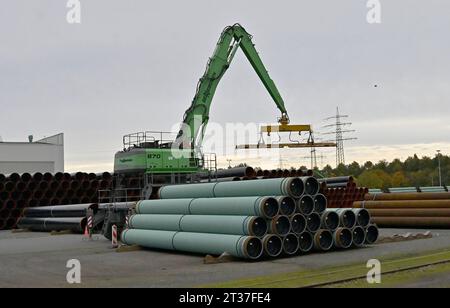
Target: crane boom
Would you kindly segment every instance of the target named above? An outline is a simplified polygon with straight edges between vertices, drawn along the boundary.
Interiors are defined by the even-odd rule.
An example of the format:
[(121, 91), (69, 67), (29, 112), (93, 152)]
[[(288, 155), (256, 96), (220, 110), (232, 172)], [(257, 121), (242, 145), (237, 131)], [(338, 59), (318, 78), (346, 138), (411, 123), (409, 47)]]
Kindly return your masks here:
[(214, 94), (221, 79), (229, 67), (239, 47), (240, 47), (249, 61), (277, 106), (281, 113), (280, 123), (285, 124), (289, 124), (289, 119), (284, 102), (274, 82), (270, 77), (252, 41), (252, 37), (239, 23), (224, 29), (220, 37), (213, 55), (209, 60), (204, 75), (200, 78), (194, 98), (191, 105), (184, 114), (183, 123), (176, 139), (175, 144), (180, 145), (184, 148), (194, 148), (201, 145), (209, 118), (210, 108)]

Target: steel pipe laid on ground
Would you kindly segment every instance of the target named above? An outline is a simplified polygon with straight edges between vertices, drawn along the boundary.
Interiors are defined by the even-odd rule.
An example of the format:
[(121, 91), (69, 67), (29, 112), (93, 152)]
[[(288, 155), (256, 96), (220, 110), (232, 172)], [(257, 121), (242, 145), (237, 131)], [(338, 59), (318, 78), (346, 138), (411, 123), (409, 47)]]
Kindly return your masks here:
[(340, 223), (340, 218), (339, 214), (333, 211), (330, 211), (323, 213), (321, 219), (321, 228), (326, 229), (331, 231), (335, 231), (339, 227)]
[(354, 228), (357, 222), (356, 215), (354, 211), (353, 213), (353, 209), (344, 209), (338, 208), (340, 209), (327, 209), (326, 212), (335, 212), (339, 215), (340, 219), (340, 226), (351, 229)]
[(291, 228), (292, 232), (293, 232), (296, 234), (300, 234), (306, 231), (306, 226), (307, 222), (305, 216), (304, 216), (301, 214), (295, 214), (290, 218)]
[(371, 225), (370, 225), (365, 229), (366, 235), (365, 243), (369, 245), (376, 243), (379, 237), (379, 230), (377, 226), (373, 224)]
[(313, 213), (314, 211), (315, 204), (314, 200), (311, 196), (307, 195), (304, 195), (298, 200), (297, 205), (297, 212), (304, 215), (309, 215)]
[(408, 201), (415, 200), (450, 200), (450, 193), (446, 192), (441, 193), (390, 193), (368, 194), (365, 195), (364, 199), (368, 201), (387, 201), (404, 200)]
[(265, 255), (266, 255), (273, 258), (278, 256), (282, 253), (283, 249), (283, 243), (282, 239), (278, 236), (273, 234), (268, 234), (261, 239), (262, 243)]
[(371, 220), (371, 216), (368, 210), (364, 209), (353, 209), (352, 211), (354, 212), (356, 217), (356, 221), (357, 225), (362, 227), (365, 228), (370, 224)]
[(329, 251), (333, 246), (333, 234), (328, 230), (319, 230), (314, 236), (314, 247), (316, 250), (323, 251)]
[(321, 225), (321, 217), (320, 215), (316, 213), (312, 213), (312, 214), (307, 216), (306, 218), (307, 222), (306, 225), (306, 229), (310, 232), (314, 233), (318, 231), (320, 229)]
[(316, 194), (318, 195), (314, 196), (314, 211), (319, 214), (321, 214), (325, 212), (327, 208), (327, 198), (322, 194)]
[(350, 183), (354, 182), (354, 178), (351, 176), (341, 176), (343, 177), (338, 177), (326, 178), (320, 179), (319, 182), (324, 182), (328, 184), (343, 183)]
[(98, 209), (98, 204), (77, 204), (73, 205), (59, 205), (46, 207), (28, 208), (24, 210), (24, 216), (29, 217), (39, 217), (43, 218), (48, 217), (48, 218), (52, 217), (56, 218), (57, 217), (84, 217), (87, 215), (87, 211), (90, 209), (94, 210), (94, 214)]
[(299, 246), (299, 241), (296, 235), (291, 233), (284, 236), (283, 241), (283, 253), (289, 256), (294, 255), (298, 252)]
[(397, 209), (406, 208), (445, 208), (450, 209), (450, 200), (402, 200), (400, 201), (367, 201), (355, 202), (354, 205), (355, 208), (378, 209), (390, 209), (399, 208)]
[[(220, 178), (241, 177), (253, 177), (257, 176), (255, 170), (251, 167), (237, 167), (239, 168), (235, 168), (219, 170), (211, 175), (212, 178), (216, 178), (214, 177)], [(201, 177), (209, 177), (209, 175), (205, 174), (206, 175), (201, 175)]]
[(306, 176), (308, 177), (303, 177), (299, 178), (303, 181), (304, 186), (304, 190), (305, 194), (313, 196), (319, 193), (320, 187), (319, 183), (316, 178), (315, 178), (311, 176)]
[(296, 209), (296, 200), (293, 199), (293, 198), (285, 196), (278, 196), (280, 197), (275, 197), (279, 204), (280, 212), (281, 215), (290, 216), (291, 216), (295, 213)]
[(303, 181), (299, 178), (277, 178), (275, 179), (269, 179), (234, 182), (228, 182), (197, 184), (195, 184), (164, 186), (159, 190), (158, 195), (162, 199), (202, 198), (234, 197), (257, 196), (265, 196), (272, 195), (277, 196), (284, 195), (299, 199), (304, 194), (304, 186)]
[(18, 223), (18, 227), (22, 229), (28, 229), (32, 231), (50, 232), (53, 231), (63, 231), (67, 230), (72, 231), (77, 233), (81, 233), (84, 231), (86, 224), (86, 217), (60, 218), (29, 218), (25, 217), (20, 219)]
[(384, 228), (441, 228), (446, 229), (450, 228), (450, 217), (373, 217), (372, 219), (375, 224), (379, 227)]
[(358, 248), (363, 246), (365, 244), (366, 238), (366, 232), (363, 227), (358, 226), (358, 227), (353, 228), (352, 232), (353, 236), (353, 246)]
[(148, 248), (171, 250), (206, 254), (219, 255), (226, 253), (236, 257), (257, 260), (263, 255), (263, 246), (261, 240), (255, 237), (234, 235), (214, 234), (163, 231), (127, 229), (122, 232), (122, 240), (125, 245), (136, 245)]
[(235, 198), (215, 198), (193, 199), (178, 199), (156, 200), (149, 200), (139, 201), (136, 206), (136, 214), (164, 214), (219, 215), (259, 216), (270, 219), (279, 214), (279, 205), (276, 199), (269, 197), (237, 197)]
[(267, 232), (268, 228), (266, 221), (262, 217), (246, 216), (228, 216), (190, 215), (147, 215), (138, 214), (130, 217), (129, 223), (129, 227), (133, 229), (150, 230), (175, 231), (186, 232), (224, 234), (243, 235), (248, 235), (260, 237), (264, 236)]
[(290, 233), (291, 229), (290, 219), (286, 216), (281, 215), (274, 218), (268, 222), (268, 233), (277, 235), (283, 237)]
[(403, 208), (401, 209), (370, 209), (369, 211), (372, 217), (450, 217), (450, 209), (440, 208), (411, 209), (407, 208)]
[(353, 243), (353, 234), (351, 230), (346, 228), (338, 228), (335, 232), (334, 230), (333, 236), (334, 244), (336, 248), (347, 249), (351, 247)]
[(297, 250), (301, 253), (307, 253), (311, 251), (313, 249), (314, 245), (314, 239), (312, 234), (308, 232), (304, 232), (298, 236), (299, 244), (299, 250)]

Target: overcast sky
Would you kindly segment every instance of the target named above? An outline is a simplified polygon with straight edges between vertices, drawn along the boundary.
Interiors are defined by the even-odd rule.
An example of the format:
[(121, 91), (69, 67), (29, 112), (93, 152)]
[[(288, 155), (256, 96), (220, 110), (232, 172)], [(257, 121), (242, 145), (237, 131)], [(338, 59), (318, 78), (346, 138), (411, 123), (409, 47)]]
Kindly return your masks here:
[[(323, 119), (334, 114), (337, 105), (351, 118), (358, 140), (347, 142), (347, 162), (399, 157), (404, 158), (416, 152), (420, 155), (433, 155), (437, 147), (449, 153), (450, 119), (450, 2), (445, 0), (382, 0), (382, 24), (367, 24), (366, 0), (326, 0), (304, 1), (230, 0), (226, 1), (204, 0), (177, 1), (173, 0), (82, 0), (82, 24), (70, 25), (66, 22), (66, 0), (3, 0), (0, 15), (0, 135), (6, 141), (25, 140), (30, 133), (38, 138), (64, 132), (66, 140), (66, 168), (71, 171), (78, 170), (98, 171), (111, 169), (115, 151), (121, 149), (122, 135), (143, 130), (169, 130), (180, 121), (194, 94), (196, 85), (224, 27), (239, 22), (253, 35), (256, 47), (285, 100), (292, 123), (313, 123), (317, 129), (323, 126)], [(211, 111), (211, 121), (223, 124), (228, 122), (257, 123), (273, 122), (279, 113), (243, 54), (239, 52), (217, 91)], [(307, 164), (308, 150), (290, 153), (290, 162)], [(333, 152), (325, 151), (327, 160), (334, 161)]]

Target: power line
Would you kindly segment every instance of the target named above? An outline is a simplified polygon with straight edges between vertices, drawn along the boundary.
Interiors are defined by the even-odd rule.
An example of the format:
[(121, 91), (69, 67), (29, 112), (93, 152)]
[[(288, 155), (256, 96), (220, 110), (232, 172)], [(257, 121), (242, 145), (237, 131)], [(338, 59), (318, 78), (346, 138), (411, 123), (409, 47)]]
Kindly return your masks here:
[(352, 133), (356, 132), (356, 130), (350, 129), (344, 129), (344, 127), (350, 126), (354, 123), (350, 122), (343, 122), (342, 119), (349, 118), (349, 115), (340, 114), (339, 107), (336, 107), (336, 115), (326, 118), (325, 121), (335, 120), (334, 123), (323, 126), (323, 128), (334, 128), (334, 130), (329, 132), (321, 133), (321, 135), (331, 135), (331, 134), (335, 135), (336, 149), (336, 167), (341, 164), (345, 164), (345, 160), (344, 141), (355, 140), (358, 138), (352, 137), (346, 137), (345, 134)]

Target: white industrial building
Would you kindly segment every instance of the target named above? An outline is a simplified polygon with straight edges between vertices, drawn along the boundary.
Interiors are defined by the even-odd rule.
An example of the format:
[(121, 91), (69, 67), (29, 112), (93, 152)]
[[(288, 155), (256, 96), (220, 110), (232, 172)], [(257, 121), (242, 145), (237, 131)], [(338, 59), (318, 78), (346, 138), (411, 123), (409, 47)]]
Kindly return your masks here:
[(15, 172), (20, 174), (26, 172), (30, 173), (43, 172), (48, 172), (53, 173), (60, 172), (64, 172), (64, 133), (45, 138), (34, 142), (32, 136), (29, 137), (29, 142), (2, 142), (0, 139), (0, 173), (5, 174), (10, 174)]

